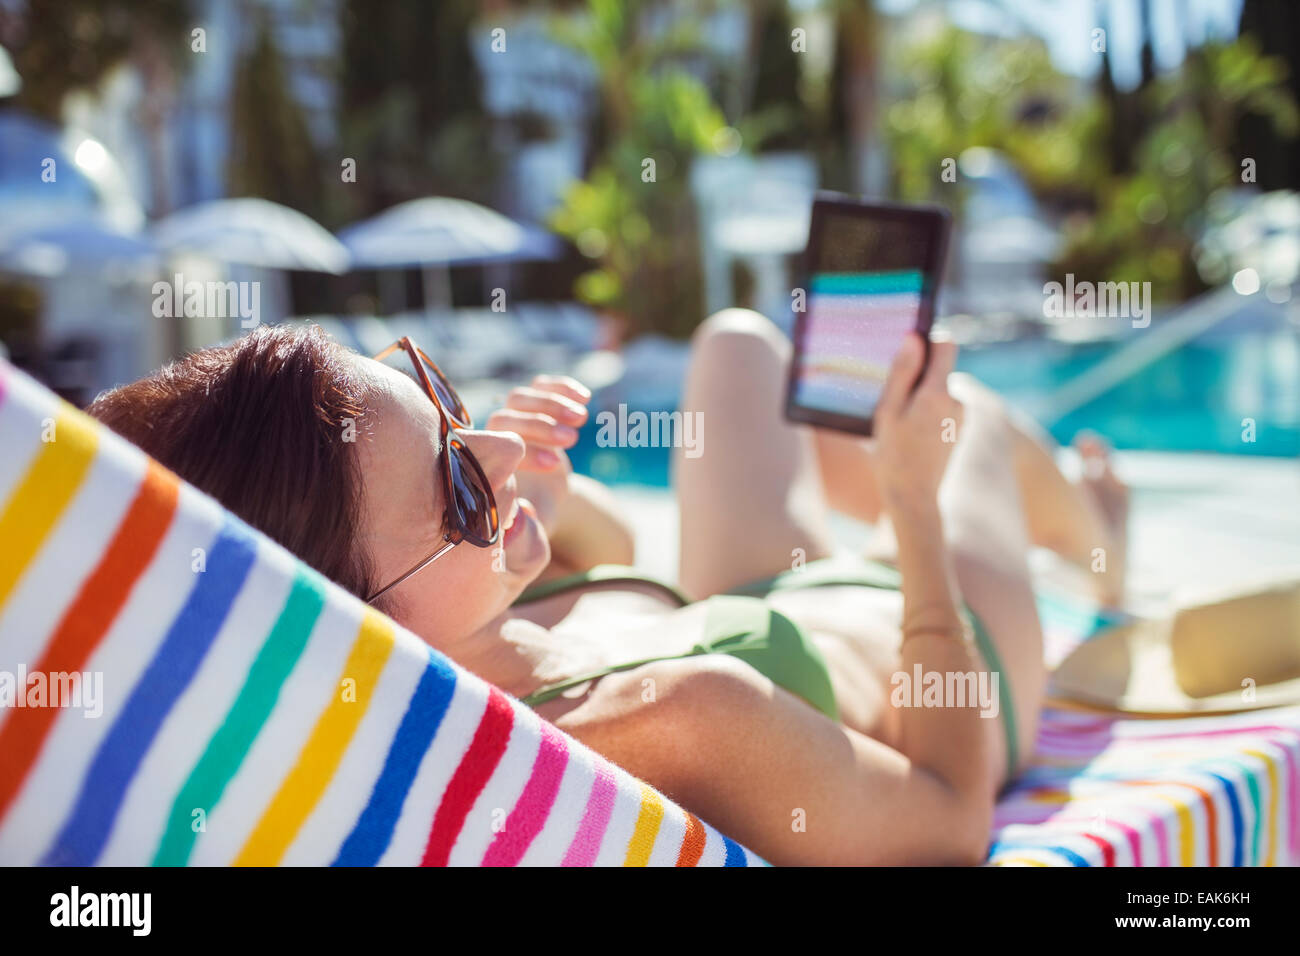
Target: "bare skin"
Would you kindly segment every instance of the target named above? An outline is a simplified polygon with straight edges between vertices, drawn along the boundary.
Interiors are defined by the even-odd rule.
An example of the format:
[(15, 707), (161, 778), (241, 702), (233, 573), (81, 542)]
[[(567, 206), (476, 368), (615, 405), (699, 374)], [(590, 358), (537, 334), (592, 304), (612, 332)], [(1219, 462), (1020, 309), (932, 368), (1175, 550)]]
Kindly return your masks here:
[[(796, 553), (809, 561), (831, 554), (830, 508), (889, 524), (903, 593), (853, 586), (781, 593), (769, 600), (810, 634), (826, 657), (843, 717), (837, 724), (738, 660), (716, 654), (656, 663), (600, 679), (540, 707), (539, 713), (776, 863), (978, 863), (983, 857), (995, 795), (1009, 771), (1000, 719), (985, 719), (972, 708), (896, 708), (889, 705), (890, 675), (919, 663), (926, 671), (969, 672), (987, 667), (959, 632), (958, 602), (970, 605), (992, 632), (1014, 694), (1023, 759), (1032, 743), (1044, 684), (1040, 631), (1026, 565), (1030, 545), (1048, 542), (1069, 557), (1116, 545), (1117, 535), (1093, 493), (1040, 470), (1043, 462), (1020, 445), (1034, 440), (1014, 425), (995, 396), (951, 370), (955, 349), (937, 344), (929, 369), (921, 376), (919, 341), (900, 356), (878, 413), (874, 447), (787, 424), (778, 410), (789, 347), (774, 326), (755, 314), (732, 309), (708, 320), (697, 334), (682, 410), (701, 412), (709, 422), (706, 453), (676, 462), (676, 481), (682, 516), (681, 584), (700, 597), (790, 568)], [(567, 677), (645, 656), (686, 652), (702, 634), (704, 607), (677, 608), (653, 587), (602, 585), (513, 608), (514, 596), (546, 570), (579, 568), (624, 555), (628, 545), (608, 502), (590, 487), (571, 494), (566, 464), (539, 453), (573, 444), (560, 421), (577, 422), (587, 397), (577, 384), (556, 379), (511, 400), (488, 424), (513, 434), (472, 433), (468, 440), (513, 517), (529, 524), (508, 534), (503, 552), (508, 570), (482, 582), (484, 558), (464, 546), (398, 588), (394, 616), (465, 666), (519, 697)], [(376, 391), (377, 428), (364, 451), (366, 538), (381, 576), (407, 568), (437, 538), (441, 503), (427, 493), (435, 461), (410, 456), (411, 437), (430, 428), (428, 401), (417, 390), (380, 377)], [(1057, 503), (1089, 511), (1085, 523), (1049, 525), (1030, 518), (1055, 494)], [(958, 424), (956, 445), (940, 440), (948, 418)], [(418, 484), (424, 504), (400, 490)], [(457, 589), (449, 615), (446, 587)]]

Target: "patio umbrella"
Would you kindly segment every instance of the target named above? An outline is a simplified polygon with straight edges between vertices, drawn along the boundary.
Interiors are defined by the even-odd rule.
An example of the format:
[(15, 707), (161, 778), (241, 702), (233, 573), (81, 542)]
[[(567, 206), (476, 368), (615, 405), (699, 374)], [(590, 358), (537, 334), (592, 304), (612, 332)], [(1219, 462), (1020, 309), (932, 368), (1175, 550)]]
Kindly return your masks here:
[(208, 201), (179, 210), (154, 224), (151, 235), (163, 249), (196, 252), (230, 263), (282, 270), (299, 270), (340, 274), (349, 267), (348, 250), (330, 233), (309, 217), (285, 206), (264, 199), (243, 198)]
[(93, 220), (75, 220), (30, 230), (11, 237), (0, 244), (0, 269), (49, 278), (59, 276), (70, 269), (97, 270), (109, 268), (115, 265), (131, 265), (150, 262), (158, 257), (158, 250), (146, 236), (129, 233)]
[[(469, 201), (444, 197), (428, 197), (399, 204), (380, 214), (340, 230), (339, 237), (351, 254), (353, 265), (378, 269), (422, 268), (427, 305), (435, 298), (449, 299), (446, 269), (450, 266), (552, 258), (558, 255), (561, 245), (551, 234), (515, 221), (495, 211)], [(434, 290), (434, 266), (440, 266), (441, 289)]]

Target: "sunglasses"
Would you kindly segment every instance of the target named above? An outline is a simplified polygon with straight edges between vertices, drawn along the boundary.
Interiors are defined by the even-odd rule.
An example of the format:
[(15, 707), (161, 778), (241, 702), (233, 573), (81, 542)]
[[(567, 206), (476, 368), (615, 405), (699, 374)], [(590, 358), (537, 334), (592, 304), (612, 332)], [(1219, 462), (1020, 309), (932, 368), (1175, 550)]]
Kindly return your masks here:
[(396, 587), (463, 541), (479, 547), (492, 547), (500, 537), (499, 515), (491, 486), (480, 465), (460, 434), (460, 430), (473, 428), (472, 419), (463, 402), (442, 371), (407, 335), (373, 357), (380, 362), (402, 349), (408, 356), (414, 369), (414, 376), (438, 410), (443, 451), (439, 463), (445, 503), (443, 540), (438, 550), (365, 599), (368, 604)]

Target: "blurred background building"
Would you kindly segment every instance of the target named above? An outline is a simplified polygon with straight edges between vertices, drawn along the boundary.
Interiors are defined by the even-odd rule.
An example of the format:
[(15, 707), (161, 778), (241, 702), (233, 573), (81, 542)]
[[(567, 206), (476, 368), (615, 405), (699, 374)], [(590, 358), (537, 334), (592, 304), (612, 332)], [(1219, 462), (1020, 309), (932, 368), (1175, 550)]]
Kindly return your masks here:
[[(966, 345), (961, 362), (1028, 409), (1061, 440), (1092, 426), (1126, 447), (1273, 456), (1300, 455), (1300, 351), (1295, 290), (1300, 260), (1300, 16), (1294, 3), (1248, 0), (442, 0), (0, 0), (0, 340), (12, 358), (77, 402), (247, 326), (240, 315), (159, 315), (159, 283), (255, 283), (261, 322), (311, 318), (362, 350), (413, 330), (483, 404), (538, 368), (576, 372), (598, 387), (597, 403), (674, 408), (690, 331), (712, 309), (749, 304), (786, 325), (811, 195), (818, 188), (948, 205), (958, 222), (940, 309), (947, 329)], [(1045, 314), (1043, 284), (1070, 275), (1093, 282), (1151, 282), (1153, 326), (1137, 331), (1127, 319), (1061, 320)], [(663, 449), (598, 449), (586, 434), (574, 464), (608, 478), (662, 485), (669, 467)]]

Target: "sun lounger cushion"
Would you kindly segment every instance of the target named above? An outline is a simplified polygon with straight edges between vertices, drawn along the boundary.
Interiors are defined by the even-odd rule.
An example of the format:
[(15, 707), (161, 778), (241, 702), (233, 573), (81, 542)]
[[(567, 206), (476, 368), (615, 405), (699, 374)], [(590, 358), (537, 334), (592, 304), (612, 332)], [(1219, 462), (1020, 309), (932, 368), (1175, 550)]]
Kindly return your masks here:
[(755, 856), (332, 584), (119, 438), (0, 361), (0, 865), (61, 864), (756, 865)]

